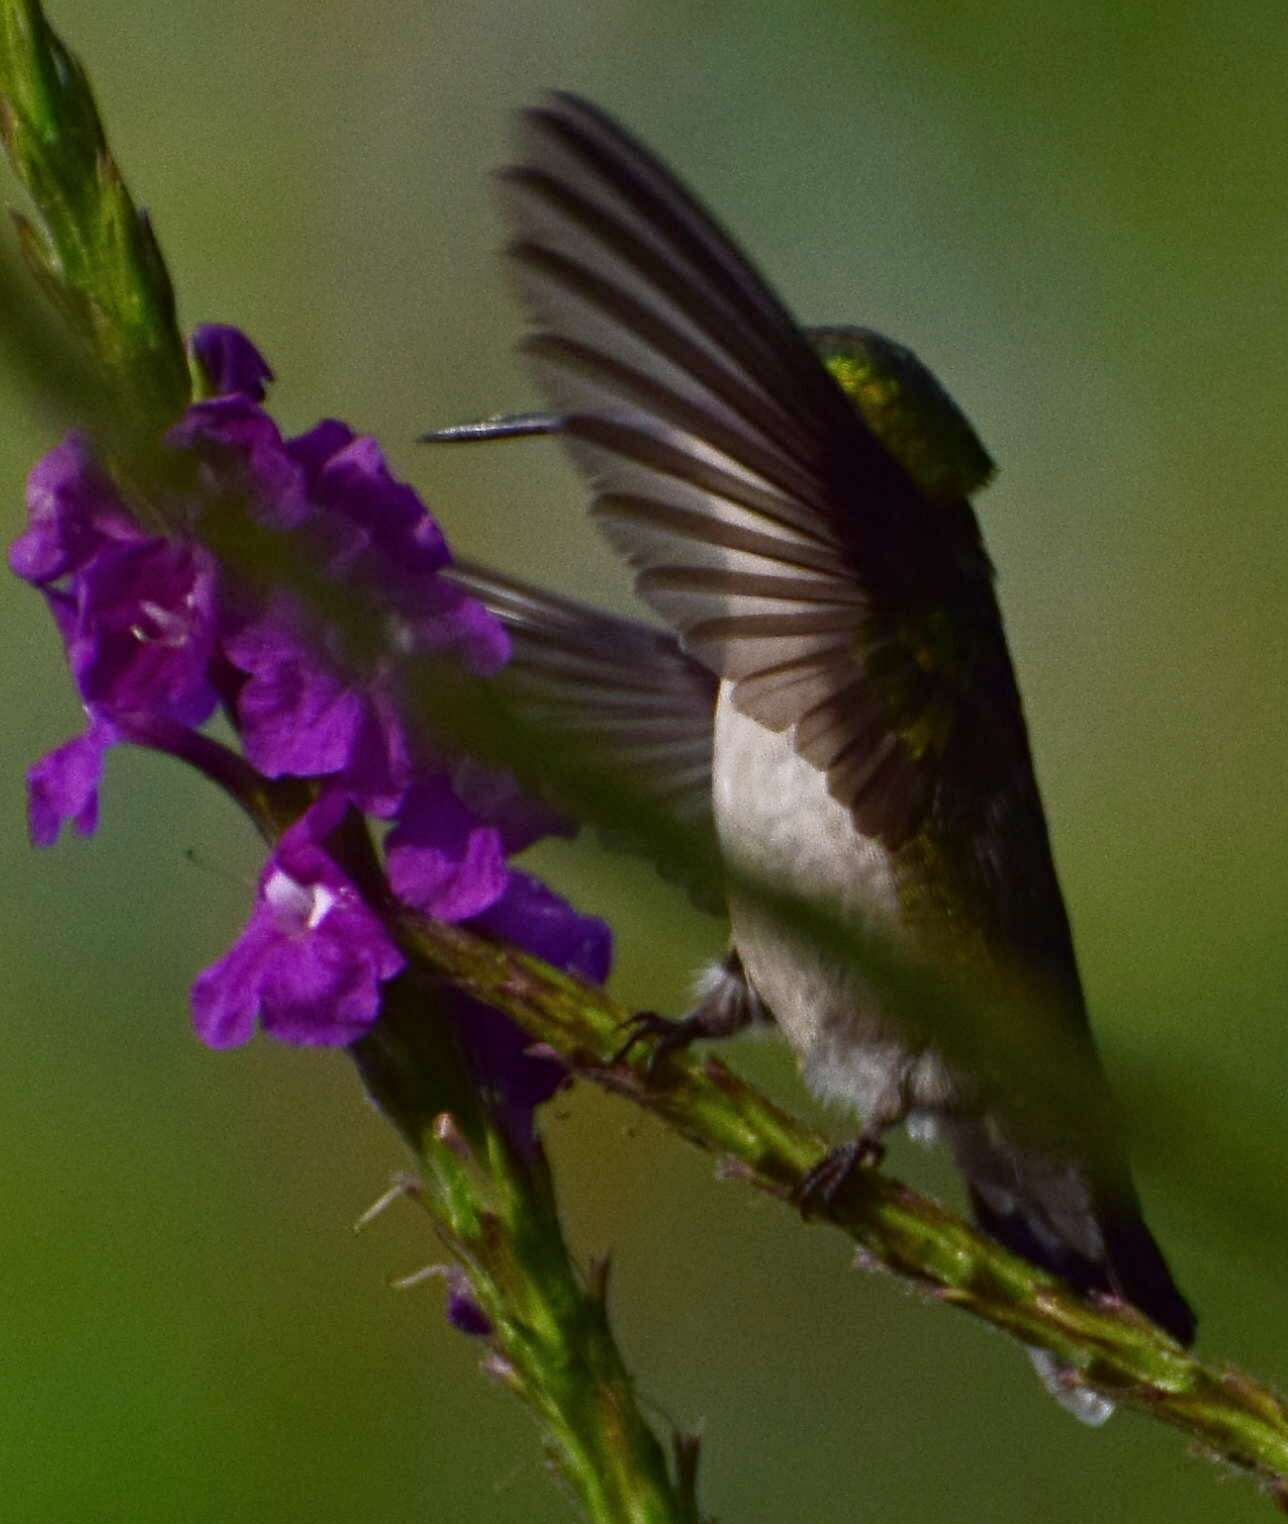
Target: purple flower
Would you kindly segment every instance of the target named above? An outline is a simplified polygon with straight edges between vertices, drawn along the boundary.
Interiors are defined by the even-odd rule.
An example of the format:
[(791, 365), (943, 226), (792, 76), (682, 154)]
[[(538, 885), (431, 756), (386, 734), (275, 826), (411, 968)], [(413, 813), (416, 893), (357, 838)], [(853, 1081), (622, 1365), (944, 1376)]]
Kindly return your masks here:
[(401, 715), (397, 658), (430, 654), (454, 657), (476, 673), (492, 673), (509, 657), (505, 630), (483, 606), (436, 573), (450, 561), (441, 532), (411, 489), (391, 476), (376, 443), (329, 419), (302, 436), (284, 441), (267, 415), (241, 396), (195, 405), (169, 436), (173, 444), (198, 451), (209, 464), (217, 491), (238, 482), (256, 517), (275, 528), (299, 532), (319, 571), (337, 586), (358, 586), (386, 610), (387, 628), (366, 653), (347, 649), (340, 629), (327, 627), (288, 596), (280, 596), (227, 631), (222, 650), (246, 679), (236, 697), (237, 720), (249, 760), (267, 776), (333, 777), (367, 810), (386, 817), (394, 814), (412, 776), (411, 745)]
[(146, 537), (93, 459), (86, 439), (73, 433), (31, 471), (27, 485), (28, 527), (11, 548), (10, 564), (17, 573), (41, 588), (64, 642), (71, 671), (91, 719), (90, 729), (39, 760), (27, 774), (31, 840), (42, 846), (56, 841), (62, 821), (71, 820), (82, 834), (92, 834), (97, 824), (99, 782), (106, 749), (122, 739), (132, 717), (158, 717), (194, 726), (210, 715), (217, 698), (208, 677), (216, 639), (216, 585), (213, 559), (192, 542)]
[(216, 580), (214, 560), (204, 548), (177, 540), (147, 539), (106, 545), (77, 576), (75, 614), (67, 635), (69, 665), (84, 700), (106, 712), (155, 714), (196, 726), (206, 721), (216, 705), (216, 694), (209, 677), (216, 639)]
[(531, 875), (511, 869), (505, 894), (470, 923), (472, 927), (516, 946), (556, 966), (591, 982), (603, 982), (611, 967), (612, 929), (601, 919), (576, 912), (566, 901)]
[[(532, 1051), (532, 1040), (504, 1014), (463, 994), (451, 998), (460, 1037), (478, 1081), (500, 1105), (512, 1140), (521, 1147), (532, 1144), (534, 1108), (551, 1097), (567, 1082), (567, 1073), (557, 1060)], [(529, 875), (511, 869), (504, 894), (469, 923), (471, 928), (505, 941), (593, 982), (603, 981), (611, 963), (612, 938), (610, 928), (600, 919), (579, 914), (564, 900)]]
[(500, 1011), (466, 995), (457, 993), (447, 996), (447, 1008), (455, 1018), (458, 1034), (477, 1082), (499, 1107), (512, 1143), (521, 1148), (531, 1145), (534, 1135), (534, 1108), (553, 1097), (568, 1081), (568, 1073), (557, 1059), (533, 1052), (533, 1040)]
[[(417, 781), (400, 807), (398, 821), (386, 839), (386, 865), (391, 888), (402, 901), (423, 914), (451, 922), (465, 922), (471, 929), (510, 943), (590, 981), (603, 981), (611, 964), (612, 932), (602, 920), (582, 915), (533, 877), (506, 866), (507, 826), (513, 843), (527, 844), (536, 837), (536, 823), (551, 816), (540, 804), (524, 812), (516, 786), (494, 771), (458, 766), (453, 771)], [(531, 1039), (504, 1014), (468, 996), (455, 993), (447, 1002), (477, 1081), (492, 1096), (517, 1147), (532, 1146), (534, 1109), (565, 1085), (568, 1074), (557, 1060), (533, 1052)], [(464, 771), (479, 809), (463, 801), (455, 779)], [(486, 805), (489, 794), (498, 814), (490, 818)]]
[(145, 712), (199, 725), (212, 711), (216, 697), (207, 677), (216, 642), (216, 581), (213, 557), (191, 541), (146, 536), (92, 458), (85, 440), (72, 434), (34, 467), (27, 482), (28, 527), (10, 549), (10, 564), (16, 572), (42, 589), (66, 644), (70, 668), (84, 702), (106, 713)]
[(450, 1270), (447, 1276), (448, 1284), (447, 1321), (459, 1331), (471, 1337), (486, 1338), (493, 1332), (493, 1325), (474, 1295), (467, 1279), (460, 1271)]
[(274, 378), (273, 372), (261, 354), (240, 330), (227, 324), (198, 325), (191, 336), (189, 347), (208, 383), (210, 394), (214, 396), (239, 393), (257, 402), (263, 400), (267, 386)]
[(509, 878), (501, 832), (467, 807), (454, 792), (446, 774), (440, 774), (417, 783), (401, 805), (397, 823), (386, 839), (386, 863), (390, 884), (398, 898), (422, 914), (451, 923), (468, 920), (492, 907), (507, 890)]
[(370, 563), (358, 571), (382, 579), (393, 573), (400, 578), (425, 576), (440, 570), (451, 561), (443, 535), (412, 489), (391, 476), (376, 440), (358, 436), (337, 420), (324, 420), (312, 430), (287, 442), (288, 453), (303, 471), (308, 497), (318, 508), (352, 530), (345, 550), (352, 563), (366, 551)]
[[(591, 981), (603, 981), (611, 963), (611, 931), (600, 919), (584, 916), (530, 875), (508, 868), (505, 820), (514, 841), (525, 845), (535, 838), (534, 824), (549, 812), (539, 805), (524, 814), (516, 786), (494, 771), (458, 767), (417, 782), (409, 792), (385, 844), (388, 879), (397, 897), (420, 913), (450, 922), (464, 922), (472, 929), (510, 943)], [(504, 1014), (465, 995), (449, 999), (460, 1037), (478, 1081), (499, 1102), (513, 1141), (524, 1147), (533, 1140), (533, 1110), (566, 1083), (566, 1072), (556, 1060), (532, 1053), (531, 1039)], [(463, 771), (473, 786), (472, 797), (482, 808), (471, 808), (454, 784)], [(486, 806), (489, 793), (498, 815), (490, 818)]]
[(325, 838), (337, 827), (348, 802), (333, 793), (317, 803), (282, 836), (262, 873), (255, 909), (242, 935), (225, 956), (198, 976), (191, 991), (194, 1022), (201, 1039), (215, 1049), (248, 1041), (258, 1023), (267, 1032), (293, 1044), (344, 1045), (363, 1035), (379, 1013), (382, 983), (397, 974), (406, 962), (354, 885), (324, 849)]
[(296, 610), (290, 600), (282, 597), (227, 637), (224, 646), (226, 657), (246, 677), (236, 696), (236, 719), (248, 760), (267, 777), (334, 777), (367, 812), (387, 817), (396, 810), (412, 779), (410, 740), (386, 682), (353, 673), (326, 653), (325, 634)]
[(457, 656), (470, 670), (483, 675), (494, 673), (509, 657), (509, 644), (502, 625), (476, 600), (435, 574), (451, 562), (444, 537), (412, 489), (392, 476), (375, 439), (357, 436), (336, 420), (325, 420), (308, 433), (287, 442), (286, 450), (304, 473), (305, 493), (317, 512), (311, 526), (329, 552), (327, 566), (333, 574), (377, 590), (391, 617), (397, 616), (399, 644), (406, 650)]
[(144, 537), (111, 483), (95, 464), (86, 437), (73, 432), (32, 467), (27, 482), (28, 529), (10, 546), (9, 562), (14, 574), (42, 588), (80, 570), (112, 539), (127, 541)]
[(29, 831), (33, 845), (46, 846), (56, 843), (63, 821), (70, 821), (82, 836), (92, 835), (96, 829), (98, 814), (98, 791), (106, 750), (119, 738), (116, 729), (100, 716), (92, 720), (88, 731), (51, 751), (30, 768), (27, 776)]
[[(168, 446), (192, 454), (205, 464), (199, 485), (217, 513), (230, 500), (243, 502), (254, 518), (276, 528), (289, 531), (308, 521), (313, 513), (305, 495), (301, 472), (289, 455), (276, 423), (254, 400), (237, 392), (193, 404), (165, 436)], [(177, 518), (200, 517), (209, 505), (200, 499), (192, 504), (178, 505)]]
[[(526, 845), (538, 834), (533, 829), (545, 807), (536, 806), (525, 816), (515, 784), (494, 771), (457, 768), (416, 782), (404, 801), (395, 826), (386, 839), (386, 866), (391, 887), (401, 900), (424, 915), (451, 922), (464, 922), (472, 929), (513, 944), (592, 981), (605, 979), (611, 960), (611, 933), (604, 921), (583, 915), (531, 876), (506, 866), (506, 831), (498, 820), (507, 821), (514, 840)], [(566, 1070), (554, 1059), (532, 1052), (531, 1039), (504, 1014), (466, 995), (449, 996), (449, 1007), (476, 1078), (499, 1105), (512, 1139), (520, 1148), (532, 1144), (534, 1109), (567, 1082)], [(482, 809), (466, 804), (454, 782), (463, 770), (474, 786), (472, 797)], [(499, 815), (490, 818), (485, 805), (489, 792)]]
[[(145, 532), (80, 435), (71, 435), (34, 467), (27, 485), (28, 526), (9, 551), (12, 569), (40, 589), (58, 626), (89, 727), (36, 763), (28, 777), (31, 836), (38, 845), (53, 843), (65, 821), (85, 835), (95, 830), (104, 755), (112, 745), (132, 740), (182, 757), (241, 797), (257, 793), (263, 779), (315, 780), (315, 802), (281, 837), (262, 872), (252, 916), (232, 948), (193, 983), (192, 1006), (197, 1033), (212, 1048), (244, 1043), (258, 1027), (288, 1043), (338, 1045), (358, 1039), (379, 1016), (383, 984), (403, 970), (405, 958), (337, 855), (333, 837), (352, 808), (393, 821), (384, 845), (389, 894), (424, 916), (465, 924), (596, 981), (606, 976), (612, 948), (609, 929), (508, 864), (509, 855), (568, 825), (499, 770), (437, 753), (406, 719), (401, 672), (407, 659), (433, 655), (481, 676), (495, 672), (510, 657), (506, 631), (484, 606), (440, 574), (451, 562), (444, 536), (413, 490), (392, 475), (376, 442), (331, 419), (289, 440), (260, 405), (272, 374), (259, 352), (236, 329), (210, 324), (192, 335), (192, 360), (208, 391), (167, 433), (166, 445), (184, 459), (169, 499), (151, 505), (173, 527), (166, 536)], [(564, 1082), (564, 1072), (503, 1015), (462, 995), (449, 1003), (480, 1085), (496, 1098), (516, 1140), (531, 1141), (533, 1109)], [(334, 610), (286, 586), (266, 596), (235, 580), (217, 565), (206, 530), (239, 511), (306, 565), (311, 579), (335, 587)], [(239, 734), (244, 759), (197, 731), (221, 702)], [(461, 1293), (449, 1315), (470, 1333), (487, 1331), (482, 1312)], [(351, 626), (333, 614), (355, 594), (366, 615)]]
[(540, 839), (551, 836), (572, 836), (576, 834), (576, 824), (543, 801), (524, 793), (513, 774), (465, 755), (451, 766), (452, 787), (463, 803), (498, 829), (507, 855), (517, 854)]

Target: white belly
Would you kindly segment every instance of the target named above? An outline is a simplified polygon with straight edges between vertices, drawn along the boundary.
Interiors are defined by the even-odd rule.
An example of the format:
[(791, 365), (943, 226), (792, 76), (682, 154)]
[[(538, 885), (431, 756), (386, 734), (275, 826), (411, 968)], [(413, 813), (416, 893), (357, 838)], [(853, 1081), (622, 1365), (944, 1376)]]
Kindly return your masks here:
[[(729, 863), (782, 890), (823, 899), (838, 916), (865, 931), (902, 944), (898, 891), (889, 855), (881, 845), (858, 834), (849, 811), (828, 794), (824, 774), (794, 752), (789, 733), (776, 734), (734, 709), (724, 682), (715, 715), (714, 810), (722, 851)], [(777, 923), (771, 912), (730, 894), (733, 939), (753, 987), (767, 1004), (800, 1057), (805, 1077), (817, 1094), (847, 1101), (867, 1118), (889, 1106), (892, 1085), (915, 1107), (935, 1107), (952, 1091), (941, 1064), (929, 1053), (918, 1058), (897, 1040), (897, 1026), (883, 1016), (879, 999), (858, 966), (844, 965)]]

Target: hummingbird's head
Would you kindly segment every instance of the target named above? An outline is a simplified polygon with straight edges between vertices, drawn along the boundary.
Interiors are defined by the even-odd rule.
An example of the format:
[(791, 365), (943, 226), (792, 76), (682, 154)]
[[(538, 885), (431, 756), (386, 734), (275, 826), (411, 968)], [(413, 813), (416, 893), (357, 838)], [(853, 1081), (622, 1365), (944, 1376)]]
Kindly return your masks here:
[(824, 364), (871, 429), (932, 501), (955, 502), (981, 488), (993, 474), (994, 465), (972, 427), (933, 375), (909, 349), (867, 328), (838, 325), (806, 329), (807, 335)]

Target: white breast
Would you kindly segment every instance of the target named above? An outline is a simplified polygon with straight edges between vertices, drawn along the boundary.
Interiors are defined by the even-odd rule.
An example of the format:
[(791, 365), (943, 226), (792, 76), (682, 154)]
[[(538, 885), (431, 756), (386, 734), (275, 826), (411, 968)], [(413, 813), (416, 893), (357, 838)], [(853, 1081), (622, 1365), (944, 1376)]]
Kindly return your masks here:
[[(789, 733), (777, 734), (735, 710), (724, 682), (715, 715), (714, 811), (723, 853), (731, 864), (784, 891), (825, 898), (838, 915), (867, 931), (902, 942), (897, 889), (888, 852), (877, 842), (858, 835), (849, 811), (829, 796), (824, 775), (794, 751)], [(734, 892), (730, 895), (733, 936), (754, 988), (770, 1008), (800, 1056), (805, 1076), (817, 1093), (848, 1101), (869, 1117), (883, 1103), (893, 1081), (902, 1084), (909, 1056), (896, 1039), (859, 967), (839, 964), (775, 922), (771, 913)], [(945, 1083), (941, 1072), (924, 1077), (936, 1091)]]

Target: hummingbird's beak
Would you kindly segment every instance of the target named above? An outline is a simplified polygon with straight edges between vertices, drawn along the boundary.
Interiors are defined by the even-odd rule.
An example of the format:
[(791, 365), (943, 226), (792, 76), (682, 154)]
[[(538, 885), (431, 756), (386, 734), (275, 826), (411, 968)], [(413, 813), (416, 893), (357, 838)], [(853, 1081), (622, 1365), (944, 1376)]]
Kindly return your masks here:
[(418, 442), (439, 443), (445, 442), (452, 443), (518, 438), (558, 433), (565, 423), (562, 415), (543, 412), (530, 412), (520, 414), (498, 415), (482, 420), (453, 425), (427, 432), (418, 437)]

